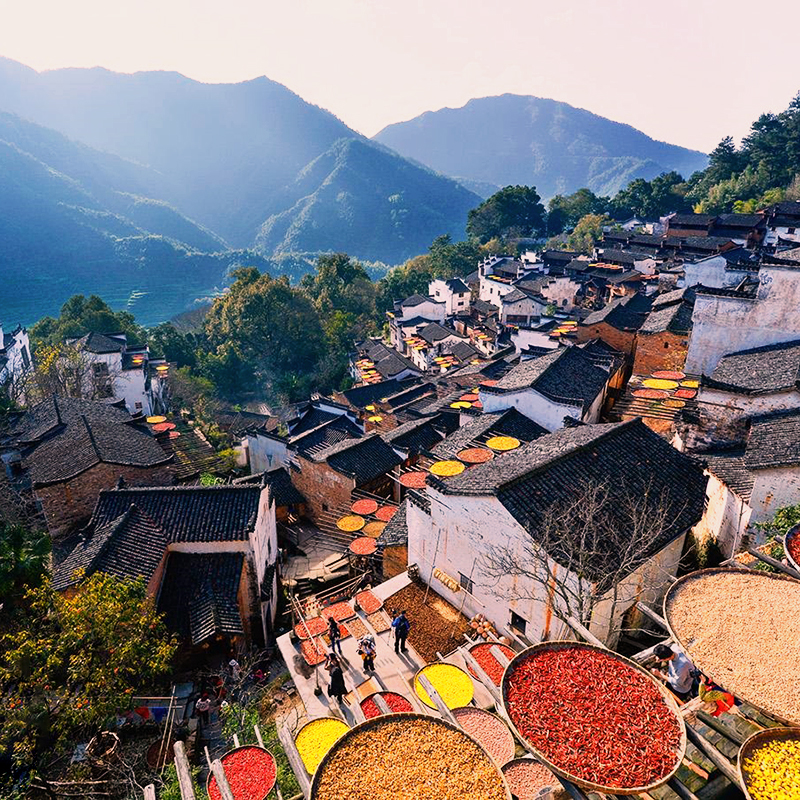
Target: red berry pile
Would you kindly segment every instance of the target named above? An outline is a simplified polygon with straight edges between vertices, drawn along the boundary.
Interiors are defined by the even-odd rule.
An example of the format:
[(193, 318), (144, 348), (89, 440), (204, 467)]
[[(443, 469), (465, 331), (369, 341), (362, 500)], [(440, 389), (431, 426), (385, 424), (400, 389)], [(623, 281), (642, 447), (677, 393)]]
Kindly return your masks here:
[[(393, 692), (380, 692), (379, 694), (392, 712), (411, 712), (414, 710), (412, 704), (405, 698), (401, 695)], [(361, 701), (361, 708), (364, 714), (367, 719), (380, 716), (381, 712), (379, 709), (372, 696)]]
[[(264, 800), (275, 785), (277, 773), (275, 758), (267, 751), (259, 747), (245, 746), (232, 751), (223, 757), (222, 765), (235, 800)], [(222, 796), (213, 775), (209, 778), (208, 789), (210, 800), (221, 800)]]

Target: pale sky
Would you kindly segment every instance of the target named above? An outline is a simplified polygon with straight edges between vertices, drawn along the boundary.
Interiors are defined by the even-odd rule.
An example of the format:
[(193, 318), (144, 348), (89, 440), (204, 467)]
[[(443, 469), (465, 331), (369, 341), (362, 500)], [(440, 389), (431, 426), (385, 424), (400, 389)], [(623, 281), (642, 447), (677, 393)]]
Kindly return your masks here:
[(636, 127), (656, 138), (708, 152), (726, 133), (740, 138), (761, 111), (782, 111), (800, 88), (798, 49), (799, 0), (776, 0), (762, 5), (749, 0), (390, 0), (15, 0), (0, 0), (0, 54), (38, 69), (102, 66), (115, 71), (173, 70), (207, 83), (235, 82), (264, 75), (289, 87), (307, 100), (328, 109), (356, 130), (371, 136), (387, 124), (411, 118), (427, 110), (461, 106), (471, 98), (506, 93), (529, 94), (564, 101)]

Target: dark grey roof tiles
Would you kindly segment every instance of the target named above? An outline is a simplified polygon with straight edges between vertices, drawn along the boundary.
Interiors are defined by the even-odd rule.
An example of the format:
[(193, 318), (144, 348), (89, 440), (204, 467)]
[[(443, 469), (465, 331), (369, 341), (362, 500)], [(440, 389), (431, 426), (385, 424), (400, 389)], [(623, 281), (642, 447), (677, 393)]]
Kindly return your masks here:
[(656, 334), (664, 332), (668, 332), (678, 335), (687, 335), (692, 329), (693, 304), (683, 301), (670, 305), (663, 305), (650, 312), (640, 329), (639, 334)]
[(301, 455), (306, 456), (311, 452), (324, 448), (345, 440), (360, 438), (362, 434), (360, 429), (346, 416), (342, 415), (323, 423), (315, 428), (290, 439), (289, 444), (292, 450)]
[(582, 321), (582, 325), (589, 326), (604, 322), (617, 330), (636, 331), (644, 324), (645, 318), (651, 307), (650, 299), (638, 293), (613, 300), (601, 309), (592, 313)]
[(800, 387), (800, 339), (732, 353), (724, 356), (713, 371), (711, 377), (703, 377), (703, 385), (733, 392), (754, 395), (785, 391)]
[(395, 467), (402, 463), (403, 459), (375, 432), (357, 440), (341, 442), (316, 454), (313, 459), (318, 462), (324, 461), (333, 469), (354, 479), (358, 487), (367, 484), (388, 473)]
[(216, 486), (126, 488), (101, 491), (90, 524), (96, 528), (114, 521), (133, 504), (144, 514), (151, 518), (164, 531), (170, 542), (226, 542), (247, 540), (256, 520), (261, 490), (259, 486), (229, 484)]
[(793, 466), (800, 464), (800, 408), (788, 411), (753, 418), (744, 458), (748, 470)]
[(394, 378), (371, 384), (367, 384), (349, 389), (342, 392), (343, 395), (351, 405), (357, 408), (362, 408), (373, 403), (380, 398), (389, 397), (406, 388), (410, 388), (418, 380), (414, 378), (402, 382)]
[(54, 566), (52, 584), (54, 589), (61, 591), (77, 583), (76, 571), (81, 570), (88, 576), (96, 572), (104, 572), (122, 578), (140, 578), (148, 582), (158, 567), (166, 551), (169, 540), (165, 533), (154, 521), (132, 504), (126, 511), (106, 524), (87, 527), (83, 532), (66, 543), (62, 550), (68, 550), (67, 555)]
[(379, 547), (385, 547), (406, 546), (408, 542), (408, 526), (407, 521), (408, 499), (405, 499), (400, 505), (394, 516), (386, 525), (377, 540)]
[(458, 294), (468, 293), (470, 290), (464, 281), (460, 278), (454, 278), (446, 281), (446, 283), (451, 292)]
[(575, 347), (565, 347), (551, 351), (545, 355), (523, 361), (511, 370), (492, 387), (485, 387), (484, 391), (490, 394), (499, 394), (532, 388), (541, 394), (556, 402), (564, 402), (581, 405), (584, 409), (588, 408), (603, 391), (609, 376), (607, 370), (597, 365), (582, 349)]
[(99, 463), (141, 467), (154, 467), (167, 464), (172, 458), (144, 426), (135, 424), (128, 412), (115, 405), (92, 401), (53, 397), (40, 403), (24, 414), (11, 433), (12, 440), (21, 448), (24, 465), (35, 485), (44, 485), (72, 479)]
[(743, 449), (734, 450), (699, 453), (697, 457), (706, 460), (707, 470), (747, 502), (749, 502), (754, 482), (754, 475), (748, 468), (745, 462)]
[(108, 334), (91, 332), (80, 338), (75, 340), (70, 339), (76, 346), (85, 351), (95, 354), (105, 354), (117, 352), (122, 352), (126, 347), (125, 341)]
[[(584, 484), (604, 486), (612, 500), (607, 511), (611, 516), (608, 539), (596, 542), (597, 552), (588, 566), (592, 572), (601, 575), (608, 560), (616, 557), (617, 537), (630, 527), (630, 518), (620, 511), (618, 517), (613, 499), (649, 494), (667, 508), (665, 529), (641, 554), (646, 559), (697, 522), (703, 515), (706, 479), (698, 462), (677, 450), (637, 419), (621, 423), (589, 425), (565, 428), (543, 437), (520, 449), (447, 479), (429, 478), (429, 486), (448, 495), (481, 495), (496, 496), (518, 523), (536, 537), (538, 527), (550, 509), (574, 501)], [(550, 554), (559, 559), (558, 547)]]
[(435, 427), (433, 418), (422, 418), (417, 420), (412, 420), (399, 426), (394, 429), (383, 434), (383, 439), (394, 448), (416, 455), (429, 450), (444, 438), (442, 433)]
[(191, 637), (192, 643), (196, 645), (217, 634), (235, 635), (244, 633), (237, 597), (245, 559), (243, 553), (192, 554), (172, 551), (168, 557), (158, 605), (159, 611), (165, 614), (165, 623), (169, 629), (185, 637)]

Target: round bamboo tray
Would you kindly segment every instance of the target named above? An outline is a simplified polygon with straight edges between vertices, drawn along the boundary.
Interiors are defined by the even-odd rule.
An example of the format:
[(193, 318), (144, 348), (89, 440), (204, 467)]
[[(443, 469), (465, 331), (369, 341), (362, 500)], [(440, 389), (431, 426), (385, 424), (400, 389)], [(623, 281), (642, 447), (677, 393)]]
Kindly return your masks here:
[(326, 767), (338, 750), (361, 732), (373, 729), (389, 723), (401, 722), (405, 720), (419, 720), (427, 724), (437, 725), (458, 733), (474, 744), (491, 765), (495, 767), (500, 784), (505, 794), (506, 800), (513, 800), (508, 784), (500, 768), (478, 741), (460, 728), (445, 720), (427, 715), (418, 713), (397, 712), (388, 715), (372, 718), (355, 726), (340, 739), (333, 746), (323, 758), (313, 776), (310, 792), (310, 800), (317, 800), (320, 781)]
[[(295, 747), (299, 750), (297, 746), (297, 742), (304, 730), (321, 721), (333, 721), (342, 725), (349, 727), (348, 723), (338, 717), (330, 716), (324, 716), (308, 720), (305, 724), (302, 725), (294, 736)], [(306, 771), (310, 775), (314, 774), (309, 771), (301, 752), (300, 758)], [(329, 752), (333, 747), (346, 733), (337, 739), (328, 751)], [(317, 766), (317, 770), (322, 762), (322, 760)]]
[[(506, 667), (501, 684), (504, 712), (514, 733), (541, 763), (555, 774), (564, 777), (578, 787), (591, 791), (624, 796), (645, 793), (662, 785), (675, 775), (685, 755), (687, 744), (686, 731), (684, 721), (674, 697), (645, 669), (634, 662), (612, 651), (590, 644), (568, 641), (552, 641), (535, 645), (517, 654)], [(510, 676), (515, 666), (533, 653), (565, 649), (578, 648), (597, 651), (608, 655), (643, 675), (657, 688), (680, 728), (680, 743), (675, 755), (675, 763), (673, 769), (663, 777), (645, 786), (631, 787), (613, 787), (591, 782), (571, 773), (552, 762), (520, 733), (512, 719), (506, 704), (507, 692)]]
[[(228, 757), (237, 752), (249, 749), (255, 749), (267, 754), (273, 762), (274, 768), (274, 776), (271, 782), (264, 784), (264, 793), (261, 800), (266, 800), (268, 796), (274, 787), (277, 780), (277, 763), (275, 758), (270, 751), (257, 745), (246, 745), (229, 750), (219, 758), (225, 768), (224, 760)], [(210, 798), (210, 787), (213, 777), (213, 773), (209, 773), (206, 780), (206, 792)]]
[[(420, 675), (424, 674), (425, 670), (433, 666), (447, 666), (460, 673), (467, 679), (472, 687), (473, 692), (468, 702), (471, 702), (474, 698), (474, 686), (472, 677), (463, 669), (457, 665), (441, 661), (426, 664), (418, 669), (414, 676), (412, 687), (419, 701), (429, 708), (436, 710), (438, 709), (432, 697), (427, 703), (419, 694), (418, 687), (424, 690), (419, 680)], [(439, 692), (435, 684), (434, 689)], [(454, 706), (453, 708), (460, 707), (465, 706)], [(434, 683), (428, 678), (432, 685)], [(447, 705), (443, 697), (442, 700)]]
[(786, 535), (784, 542), (784, 550), (789, 564), (800, 573), (800, 564), (791, 554), (788, 546), (790, 541), (794, 539), (800, 539), (800, 525), (795, 525)]
[[(679, 645), (700, 671), (716, 682), (721, 676), (714, 674), (715, 670), (709, 669), (709, 665), (693, 657), (685, 640), (678, 636), (670, 619), (669, 606), (671, 601), (686, 583), (693, 579), (714, 574), (739, 574), (756, 577), (766, 580), (788, 581), (799, 584), (798, 580), (787, 575), (755, 571), (743, 568), (729, 568), (715, 567), (696, 571), (682, 577), (675, 581), (664, 596), (662, 612), (670, 635)], [(774, 718), (778, 721), (787, 725), (800, 725), (800, 719), (796, 720), (785, 719), (776, 714), (774, 710), (765, 708), (750, 698), (734, 690), (736, 687), (725, 686), (725, 680), (720, 680), (719, 685), (723, 686), (738, 698), (745, 701), (750, 705)]]
[(749, 790), (749, 783), (746, 771), (743, 768), (743, 762), (755, 752), (761, 746), (771, 741), (794, 740), (800, 740), (800, 728), (782, 727), (780, 728), (772, 728), (760, 731), (754, 734), (743, 743), (739, 751), (737, 761), (740, 784), (747, 800), (753, 800)]

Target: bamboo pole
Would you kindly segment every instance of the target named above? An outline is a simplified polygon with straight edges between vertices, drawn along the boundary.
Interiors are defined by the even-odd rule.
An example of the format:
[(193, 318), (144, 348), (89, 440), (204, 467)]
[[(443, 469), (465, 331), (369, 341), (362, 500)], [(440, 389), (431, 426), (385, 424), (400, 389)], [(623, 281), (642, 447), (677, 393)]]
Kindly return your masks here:
[(155, 786), (152, 784), (148, 784), (144, 789), (144, 800), (156, 800)]
[(586, 641), (603, 649), (608, 649), (606, 645), (589, 631), (585, 626), (572, 616), (568, 615), (564, 617), (564, 621), (580, 636)]
[(235, 800), (220, 760), (216, 758), (211, 765), (211, 770), (215, 778), (222, 800)]
[(179, 741), (174, 745), (175, 766), (182, 800), (195, 800), (195, 794), (188, 759), (186, 755), (183, 742)]
[(692, 743), (705, 754), (708, 758), (717, 768), (737, 789), (742, 790), (737, 771), (733, 766), (730, 761), (717, 750), (714, 745), (693, 728), (687, 725), (686, 728), (687, 736)]

